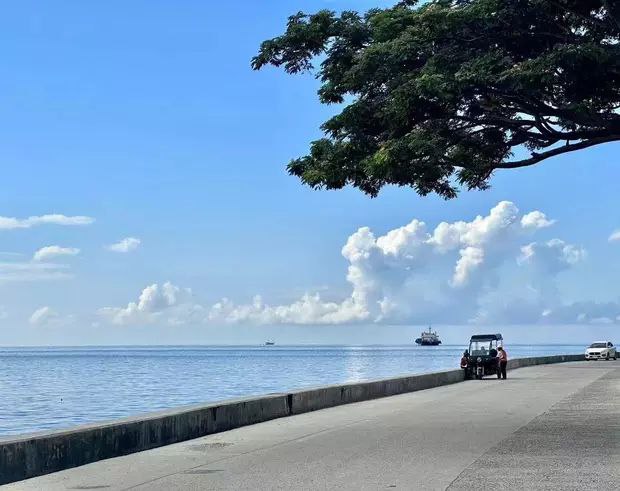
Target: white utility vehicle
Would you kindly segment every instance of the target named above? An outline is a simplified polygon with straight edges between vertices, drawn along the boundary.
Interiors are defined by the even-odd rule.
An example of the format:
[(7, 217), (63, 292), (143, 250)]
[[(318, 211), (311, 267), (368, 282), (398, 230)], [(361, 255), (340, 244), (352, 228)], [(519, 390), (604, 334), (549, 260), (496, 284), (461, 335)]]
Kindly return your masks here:
[(585, 352), (585, 356), (586, 360), (595, 360), (602, 359), (607, 360), (612, 359), (616, 360), (617, 354), (616, 349), (612, 343), (608, 341), (599, 341), (592, 344), (587, 348)]

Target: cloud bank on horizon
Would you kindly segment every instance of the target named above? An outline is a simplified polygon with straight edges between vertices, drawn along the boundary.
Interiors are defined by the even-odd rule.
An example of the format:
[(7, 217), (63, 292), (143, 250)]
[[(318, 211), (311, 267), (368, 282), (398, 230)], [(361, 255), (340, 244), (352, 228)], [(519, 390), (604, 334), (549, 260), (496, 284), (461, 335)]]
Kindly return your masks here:
[(258, 295), (248, 304), (237, 304), (226, 298), (206, 307), (195, 300), (190, 290), (169, 283), (148, 285), (141, 293), (138, 300), (123, 307), (107, 307), (99, 310), (98, 315), (112, 324), (127, 325), (160, 322), (174, 325), (192, 323), (228, 323), (312, 325), (364, 323), (398, 324), (405, 323), (463, 324), (468, 323), (620, 323), (620, 303), (599, 303), (588, 300), (567, 304), (562, 301), (557, 282), (558, 277), (583, 263), (588, 256), (582, 247), (556, 238), (541, 240), (537, 238), (541, 230), (551, 228), (555, 222), (539, 210), (522, 214), (513, 202), (501, 201), (484, 216), (478, 216), (470, 221), (442, 222), (431, 231), (423, 221), (415, 219), (378, 237), (369, 227), (362, 227), (349, 237), (341, 252), (348, 264), (347, 281), (352, 290), (346, 298), (326, 300), (318, 293), (308, 293), (288, 304), (270, 305)]

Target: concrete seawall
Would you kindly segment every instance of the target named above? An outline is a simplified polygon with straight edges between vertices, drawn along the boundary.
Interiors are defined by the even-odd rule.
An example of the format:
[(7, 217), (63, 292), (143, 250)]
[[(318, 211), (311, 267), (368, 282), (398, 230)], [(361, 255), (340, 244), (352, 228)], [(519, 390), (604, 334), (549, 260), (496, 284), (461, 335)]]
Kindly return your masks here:
[[(334, 406), (416, 391), (456, 383), (463, 380), (462, 370), (451, 370), (426, 374), (330, 386), (199, 406), (191, 406), (103, 423), (82, 426), (68, 430), (16, 436), (0, 440), (0, 485), (86, 464), (100, 460), (129, 454), (265, 421)], [(512, 369), (535, 365), (584, 360), (582, 355), (560, 355), (509, 360), (508, 368)]]

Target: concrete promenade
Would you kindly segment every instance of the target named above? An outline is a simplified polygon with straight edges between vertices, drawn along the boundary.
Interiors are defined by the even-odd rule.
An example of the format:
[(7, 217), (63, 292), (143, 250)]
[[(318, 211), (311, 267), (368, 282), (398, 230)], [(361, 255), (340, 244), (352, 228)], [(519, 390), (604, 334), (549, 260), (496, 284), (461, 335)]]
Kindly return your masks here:
[(272, 489), (617, 489), (620, 481), (620, 361), (579, 362), (523, 368), (510, 372), (508, 381), (492, 379), (455, 384), (402, 395), (347, 405), (270, 421), (122, 457), (102, 461), (5, 486), (5, 490), (128, 489), (154, 490)]

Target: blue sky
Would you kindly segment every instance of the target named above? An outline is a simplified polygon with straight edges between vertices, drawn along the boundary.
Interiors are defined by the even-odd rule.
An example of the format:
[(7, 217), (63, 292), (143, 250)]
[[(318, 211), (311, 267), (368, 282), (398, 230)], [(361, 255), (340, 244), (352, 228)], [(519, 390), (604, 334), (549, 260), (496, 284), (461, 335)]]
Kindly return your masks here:
[[(434, 197), (420, 198), (407, 189), (387, 189), (374, 201), (353, 190), (316, 193), (285, 173), (286, 161), (307, 152), (308, 142), (320, 135), (319, 126), (334, 109), (318, 105), (316, 81), (310, 76), (291, 77), (274, 69), (252, 72), (248, 64), (262, 40), (281, 33), (287, 16), (296, 11), (372, 7), (377, 2), (309, 1), (215, 2), (111, 1), (97, 4), (72, 1), (49, 4), (26, 1), (6, 5), (0, 24), (0, 54), (4, 67), (0, 85), (0, 145), (3, 164), (0, 199), (0, 216), (20, 219), (53, 214), (94, 218), (88, 226), (48, 223), (0, 230), (0, 344), (252, 343), (276, 336), (280, 342), (409, 342), (419, 330), (412, 326), (433, 322), (465, 326), (444, 328), (455, 343), (473, 331), (471, 312), (455, 310), (453, 317), (444, 319), (430, 308), (414, 308), (443, 286), (424, 279), (393, 284), (393, 278), (374, 277), (402, 308), (393, 317), (342, 315), (353, 288), (346, 275), (351, 263), (340, 253), (345, 242), (361, 227), (369, 227), (378, 237), (418, 219), (426, 223), (430, 235), (440, 222), (472, 221), (507, 200), (519, 209), (516, 223), (533, 210), (541, 211), (553, 225), (539, 228), (534, 236), (509, 235), (513, 249), (485, 278), (484, 295), (489, 297), (489, 284), (509, 293), (514, 283), (530, 288), (533, 280), (525, 268), (520, 248), (534, 241), (542, 246), (557, 237), (578, 251), (577, 258), (554, 269), (544, 297), (529, 299), (528, 308), (555, 312), (544, 319), (513, 317), (505, 312), (486, 321), (495, 326), (528, 324), (523, 328), (507, 327), (526, 340), (588, 341), (591, 336), (610, 336), (617, 331), (616, 304), (587, 313), (587, 306), (570, 309), (574, 302), (619, 302), (620, 243), (607, 240), (620, 227), (618, 143), (552, 159), (534, 168), (498, 173), (489, 192), (464, 193), (450, 203)], [(300, 320), (290, 309), (305, 293), (321, 297)], [(76, 253), (52, 256), (33, 262), (35, 251), (51, 246), (80, 250)], [(131, 236), (141, 243), (129, 252), (113, 252), (106, 247)], [(454, 269), (458, 247), (449, 263), (427, 262), (439, 275)], [(466, 301), (489, 304), (479, 291)], [(392, 275), (411, 265), (389, 263)], [(54, 274), (38, 279), (42, 262)], [(148, 291), (141, 305), (138, 297), (149, 284), (158, 286)], [(211, 311), (218, 302), (223, 309), (219, 317)], [(264, 307), (284, 307), (282, 316)], [(415, 295), (429, 285), (423, 300)]]

